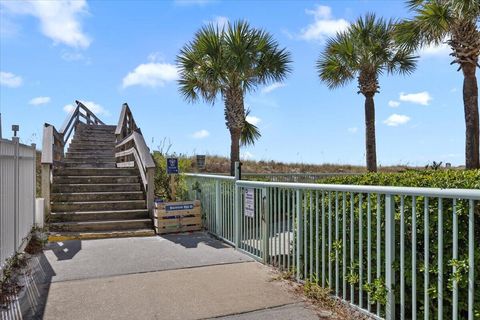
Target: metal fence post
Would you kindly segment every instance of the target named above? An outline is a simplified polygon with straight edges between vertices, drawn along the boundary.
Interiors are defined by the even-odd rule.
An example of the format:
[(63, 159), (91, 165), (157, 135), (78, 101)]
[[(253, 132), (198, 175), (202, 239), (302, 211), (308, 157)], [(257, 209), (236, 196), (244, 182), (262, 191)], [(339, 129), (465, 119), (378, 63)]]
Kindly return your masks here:
[(385, 278), (387, 294), (387, 298), (385, 316), (386, 320), (395, 320), (395, 303), (394, 280), (394, 271), (393, 266), (395, 259), (395, 222), (394, 218), (395, 208), (395, 204), (393, 196), (390, 194), (385, 195)]
[(235, 162), (235, 196), (234, 207), (235, 217), (234, 221), (235, 225), (235, 244), (236, 248), (240, 248), (240, 241), (241, 241), (240, 237), (241, 227), (240, 229), (241, 224), (240, 201), (241, 201), (240, 192), (241, 190), (237, 183), (237, 182), (239, 178), (239, 161)]
[(216, 230), (216, 234), (219, 235), (223, 236), (224, 235), (220, 233), (222, 229), (221, 218), (221, 209), (222, 211), (221, 205), (220, 188), (220, 184), (219, 180), (215, 180), (215, 210)]
[(265, 264), (269, 264), (269, 257), (270, 253), (269, 240), (270, 208), (269, 203), (270, 199), (268, 189), (266, 188), (262, 188), (262, 220), (263, 252), (264, 254), (263, 259)]
[(31, 144), (33, 155), (33, 162), (32, 166), (33, 172), (33, 184), (32, 182), (33, 188), (33, 203), (32, 207), (34, 211), (33, 212), (32, 218), (33, 220), (33, 224), (35, 224), (36, 220), (36, 210), (35, 212), (36, 204), (36, 159), (36, 144), (34, 143)]
[(19, 221), (19, 137), (12, 137), (12, 141), (14, 146), (14, 186), (13, 184), (14, 190), (14, 212), (13, 210), (14, 218), (14, 247), (16, 251), (18, 248), (18, 243)]
[(303, 241), (303, 232), (302, 227), (303, 225), (301, 207), (302, 209), (302, 194), (299, 188), (296, 191), (296, 210), (297, 220), (296, 225), (297, 223), (296, 234), (296, 248), (297, 246), (296, 255), (296, 281), (300, 281), (301, 259), (301, 254), (303, 251), (302, 245)]

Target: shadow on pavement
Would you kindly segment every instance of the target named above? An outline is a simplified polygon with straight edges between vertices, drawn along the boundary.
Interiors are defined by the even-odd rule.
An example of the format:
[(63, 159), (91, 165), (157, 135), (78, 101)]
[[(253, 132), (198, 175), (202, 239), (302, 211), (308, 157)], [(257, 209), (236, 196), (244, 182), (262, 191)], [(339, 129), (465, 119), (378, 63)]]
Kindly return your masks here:
[(50, 243), (46, 246), (45, 250), (51, 250), (55, 255), (59, 261), (72, 259), (82, 248), (82, 245), (80, 240), (68, 240), (70, 241), (60, 242), (56, 242)]
[(201, 232), (196, 232), (194, 233), (172, 234), (162, 235), (163, 238), (167, 240), (180, 245), (186, 248), (197, 248), (199, 244), (203, 244), (211, 247), (217, 249), (225, 249), (231, 247), (227, 245), (205, 233)]

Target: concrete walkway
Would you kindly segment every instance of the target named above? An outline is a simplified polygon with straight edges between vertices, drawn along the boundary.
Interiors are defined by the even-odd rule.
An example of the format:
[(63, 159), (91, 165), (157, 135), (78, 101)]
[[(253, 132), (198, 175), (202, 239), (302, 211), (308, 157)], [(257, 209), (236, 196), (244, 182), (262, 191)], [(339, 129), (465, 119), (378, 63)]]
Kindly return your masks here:
[(209, 319), (291, 319), (308, 320), (319, 319), (315, 312), (277, 281), (272, 281), (273, 274), (270, 269), (241, 253), (203, 233), (195, 233), (158, 237), (114, 239), (79, 241), (70, 241), (50, 244), (39, 261), (41, 280), (36, 289), (43, 298), (23, 316), (28, 319)]

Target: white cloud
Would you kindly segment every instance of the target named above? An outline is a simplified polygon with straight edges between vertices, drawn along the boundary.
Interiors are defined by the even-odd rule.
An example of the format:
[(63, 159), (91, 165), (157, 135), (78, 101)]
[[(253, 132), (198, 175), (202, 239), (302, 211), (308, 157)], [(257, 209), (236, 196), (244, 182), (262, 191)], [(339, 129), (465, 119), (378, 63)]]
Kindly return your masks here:
[(195, 139), (202, 139), (207, 137), (211, 134), (206, 130), (204, 129), (197, 131), (192, 134), (192, 137)]
[(22, 85), (23, 81), (22, 77), (19, 76), (9, 72), (0, 71), (0, 85), (8, 87), (14, 88), (18, 87)]
[(429, 105), (429, 102), (433, 99), (427, 91), (422, 91), (424, 92), (406, 94), (402, 92), (401, 94), (400, 92), (399, 100), (407, 102), (409, 102), (422, 105)]
[(80, 48), (87, 48), (91, 42), (91, 38), (82, 31), (81, 16), (88, 14), (86, 0), (73, 0), (59, 1), (37, 0), (30, 0), (28, 1), (1, 1), (2, 7), (6, 8), (10, 13), (24, 15), (30, 15), (36, 17), (40, 22), (40, 28), (42, 33), (56, 43), (61, 43), (71, 47)]
[(452, 52), (450, 46), (447, 44), (448, 38), (447, 36), (439, 45), (430, 45), (422, 47), (419, 51), (418, 54), (423, 57), (440, 56), (449, 57), (449, 54)]
[(86, 60), (85, 56), (81, 53), (79, 52), (75, 52), (63, 51), (61, 55), (61, 57), (63, 60), (71, 62), (72, 61), (77, 61)]
[(250, 115), (246, 117), (246, 121), (256, 126), (261, 122), (261, 119), (255, 116), (250, 116)]
[(388, 103), (388, 106), (394, 108), (398, 107), (400, 104), (400, 102), (394, 100), (390, 100)]
[(332, 11), (330, 7), (326, 6), (319, 5), (313, 10), (306, 10), (306, 13), (314, 16), (314, 22), (305, 27), (301, 29), (300, 34), (300, 38), (304, 40), (311, 41), (313, 40), (318, 41), (323, 41), (327, 38), (333, 36), (338, 32), (346, 30), (349, 26), (349, 22), (344, 19), (334, 19), (332, 15)]
[(29, 104), (34, 105), (40, 105), (49, 103), (51, 101), (51, 97), (41, 96), (40, 97), (36, 97), (30, 100), (29, 103)]
[[(86, 107), (96, 115), (98, 116), (102, 115), (106, 116), (110, 116), (110, 112), (107, 110), (102, 106), (92, 101), (81, 101)], [(67, 113), (69, 113), (73, 111), (76, 107), (77, 106), (72, 104), (68, 104), (63, 107), (63, 110)]]
[(411, 120), (409, 116), (397, 114), (393, 114), (387, 118), (384, 122), (387, 126), (392, 126), (394, 127), (405, 124)]
[(178, 79), (178, 71), (176, 66), (172, 64), (165, 63), (149, 62), (151, 63), (141, 64), (135, 68), (132, 72), (128, 73), (123, 79), (123, 88), (131, 86), (138, 85), (152, 87), (159, 87), (163, 86), (168, 82), (174, 81)]
[(354, 134), (358, 132), (358, 127), (352, 127), (347, 129), (349, 133), (350, 133)]
[(254, 159), (255, 155), (247, 151), (243, 151), (242, 153), (241, 151), (241, 159), (244, 160), (249, 160)]
[(278, 82), (275, 82), (270, 85), (266, 86), (267, 87), (262, 88), (261, 92), (265, 94), (269, 93), (279, 88), (285, 87), (286, 85), (286, 84)]
[(228, 26), (229, 21), (228, 17), (222, 16), (215, 16), (213, 20), (208, 20), (203, 22), (206, 24), (212, 24), (217, 27), (221, 30)]

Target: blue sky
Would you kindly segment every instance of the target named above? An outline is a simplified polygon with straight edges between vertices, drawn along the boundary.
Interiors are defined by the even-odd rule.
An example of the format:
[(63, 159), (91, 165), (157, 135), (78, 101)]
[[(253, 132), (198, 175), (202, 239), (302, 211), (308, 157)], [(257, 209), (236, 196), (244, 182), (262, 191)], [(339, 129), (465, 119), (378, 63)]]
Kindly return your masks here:
[[(361, 15), (370, 11), (387, 18), (402, 18), (410, 15), (402, 1), (124, 1), (23, 2), (1, 0), (0, 5), (0, 109), (3, 125), (3, 136), (11, 136), (11, 124), (20, 124), (20, 136), (23, 142), (41, 145), (42, 127), (46, 121), (60, 128), (71, 105), (76, 99), (86, 102), (107, 124), (117, 124), (122, 102), (128, 102), (149, 146), (155, 150), (164, 138), (172, 144), (171, 150), (190, 155), (197, 153), (229, 155), (230, 141), (224, 118), (221, 100), (213, 106), (201, 102), (193, 104), (184, 101), (177, 90), (175, 58), (180, 49), (203, 24), (210, 23), (222, 24), (239, 19), (248, 20), (253, 27), (263, 28), (272, 33), (277, 41), (292, 53), (293, 71), (283, 83), (260, 88), (246, 96), (246, 103), (263, 135), (256, 145), (242, 150), (244, 158), (312, 163), (364, 164), (364, 98), (357, 93), (356, 81), (341, 89), (330, 90), (320, 82), (314, 66), (327, 38)], [(380, 93), (376, 95), (377, 157), (380, 165), (401, 164), (422, 165), (435, 160), (459, 165), (464, 163), (464, 122), (461, 90), (463, 77), (451, 63), (447, 46), (425, 48), (421, 51), (417, 70), (412, 76), (387, 76), (380, 78)]]

